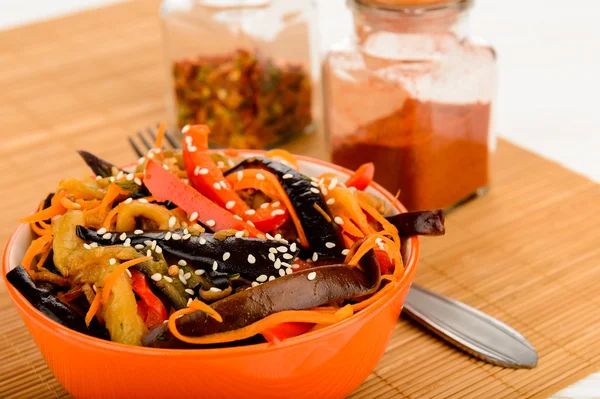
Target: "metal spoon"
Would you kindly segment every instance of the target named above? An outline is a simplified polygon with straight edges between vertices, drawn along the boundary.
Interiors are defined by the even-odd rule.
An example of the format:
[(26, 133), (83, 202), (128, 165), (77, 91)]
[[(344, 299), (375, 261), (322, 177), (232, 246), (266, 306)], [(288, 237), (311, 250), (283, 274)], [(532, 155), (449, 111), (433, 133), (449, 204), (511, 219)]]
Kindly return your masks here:
[(405, 301), (403, 314), (453, 345), (480, 359), (495, 365), (511, 368), (532, 368), (537, 365), (538, 355), (529, 341), (514, 329), (484, 313), (458, 301), (413, 284)]

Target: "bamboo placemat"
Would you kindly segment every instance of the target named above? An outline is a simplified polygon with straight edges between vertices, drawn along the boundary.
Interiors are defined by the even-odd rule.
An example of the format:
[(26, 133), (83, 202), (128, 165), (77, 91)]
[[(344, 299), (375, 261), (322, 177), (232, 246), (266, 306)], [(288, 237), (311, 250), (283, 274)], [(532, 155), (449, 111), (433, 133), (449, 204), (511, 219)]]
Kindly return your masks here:
[[(544, 398), (600, 368), (600, 300), (596, 293), (600, 275), (600, 200), (600, 186), (561, 167), (501, 140), (493, 162), (493, 191), (449, 216), (445, 238), (424, 239), (417, 281), (424, 286), (452, 296), (505, 321), (522, 332), (540, 352), (539, 367), (529, 371), (508, 370), (484, 364), (451, 349), (407, 322), (398, 322), (392, 341), (378, 367), (351, 398)], [(0, 151), (1, 222), (0, 241), (3, 245), (19, 219), (66, 174), (83, 175), (87, 171), (73, 151), (84, 147), (118, 164), (133, 159), (123, 140), (126, 135), (163, 118), (166, 74), (163, 64), (156, 0), (121, 4), (0, 33), (0, 113), (2, 145)], [(0, 398), (39, 398), (68, 396), (50, 373), (0, 283)], [(302, 143), (298, 150), (323, 157), (319, 140)]]

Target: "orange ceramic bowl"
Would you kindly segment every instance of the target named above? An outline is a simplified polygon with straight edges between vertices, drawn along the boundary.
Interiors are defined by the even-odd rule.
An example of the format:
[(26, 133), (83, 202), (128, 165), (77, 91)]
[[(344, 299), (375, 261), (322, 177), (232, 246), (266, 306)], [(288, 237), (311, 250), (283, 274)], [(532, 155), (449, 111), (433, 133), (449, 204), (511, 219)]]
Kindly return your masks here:
[[(73, 331), (51, 320), (38, 311), (4, 278), (9, 293), (47, 364), (55, 376), (70, 394), (76, 398), (182, 398), (298, 398), (317, 399), (346, 397), (364, 381), (377, 364), (390, 339), (415, 273), (419, 249), (418, 238), (410, 238), (405, 259), (406, 274), (395, 288), (377, 302), (343, 322), (287, 340), (277, 345), (264, 344), (220, 349), (171, 350), (129, 346), (102, 340)], [(3, 258), (3, 276), (19, 264), (31, 240), (30, 228), (20, 224), (9, 240)], [(337, 172), (341, 176), (349, 176), (349, 170), (321, 161), (298, 156), (301, 172), (315, 176), (327, 171)], [(392, 204), (394, 212), (402, 212), (406, 209), (388, 192), (375, 183), (368, 190)]]

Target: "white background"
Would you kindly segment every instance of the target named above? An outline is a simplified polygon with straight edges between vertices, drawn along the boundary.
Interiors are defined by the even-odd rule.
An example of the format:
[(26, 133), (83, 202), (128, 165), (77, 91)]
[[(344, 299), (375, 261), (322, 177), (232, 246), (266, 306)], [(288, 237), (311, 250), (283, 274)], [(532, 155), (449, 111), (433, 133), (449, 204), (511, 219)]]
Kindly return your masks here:
[[(499, 85), (495, 121), (499, 134), (531, 150), (535, 151), (595, 180), (600, 181), (600, 52), (600, 1), (596, 0), (478, 0), (471, 14), (471, 32), (494, 45), (498, 53)], [(0, 30), (21, 24), (112, 3), (119, 0), (0, 0)], [(351, 27), (350, 15), (345, 6), (345, 0), (316, 0), (319, 6), (320, 36), (322, 48), (326, 49), (330, 44), (349, 34)], [(555, 398), (600, 398), (600, 377), (596, 375), (558, 394)]]

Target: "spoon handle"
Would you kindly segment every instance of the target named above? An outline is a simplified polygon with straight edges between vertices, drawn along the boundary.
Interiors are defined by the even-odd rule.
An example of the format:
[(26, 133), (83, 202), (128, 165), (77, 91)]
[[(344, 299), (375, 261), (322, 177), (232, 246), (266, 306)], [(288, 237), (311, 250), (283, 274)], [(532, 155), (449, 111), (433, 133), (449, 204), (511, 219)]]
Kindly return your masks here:
[(463, 303), (413, 284), (405, 301), (403, 314), (415, 321), (453, 345), (482, 360), (500, 366), (512, 368), (532, 368), (537, 365), (538, 357), (536, 351), (526, 338), (512, 328), (486, 314)]

